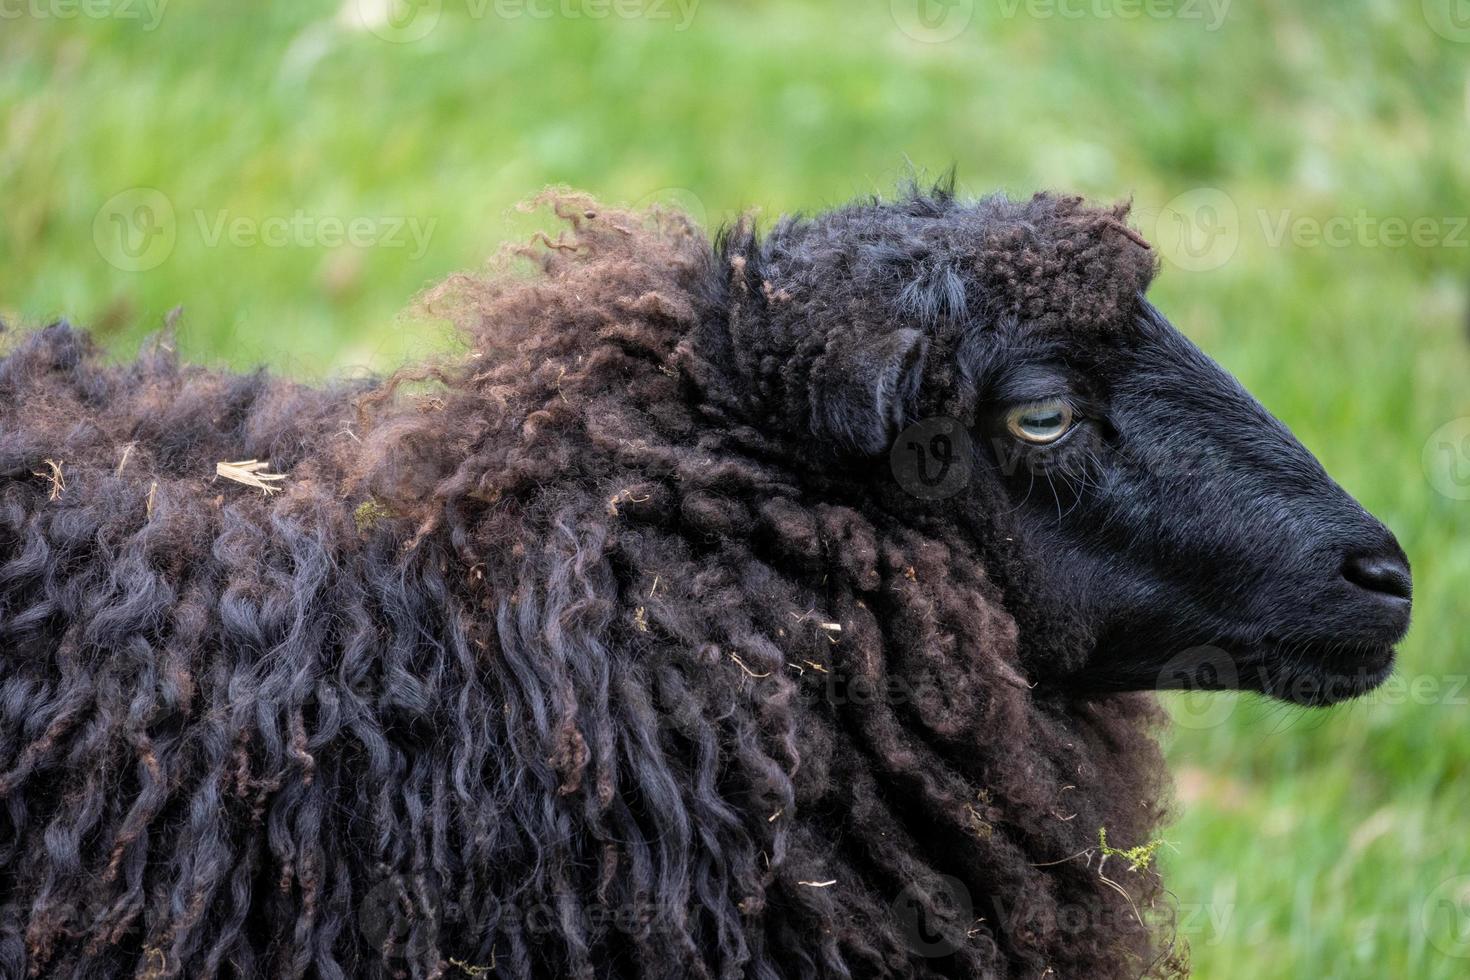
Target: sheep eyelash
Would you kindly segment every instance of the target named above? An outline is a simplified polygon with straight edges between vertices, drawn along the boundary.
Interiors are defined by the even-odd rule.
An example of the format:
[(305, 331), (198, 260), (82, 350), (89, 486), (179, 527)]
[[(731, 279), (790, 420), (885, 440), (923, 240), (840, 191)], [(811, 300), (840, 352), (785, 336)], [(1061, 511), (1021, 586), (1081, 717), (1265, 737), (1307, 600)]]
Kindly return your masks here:
[[(1105, 483), (1105, 467), (1100, 454), (1106, 447), (1078, 433), (1090, 427), (1083, 423), (1097, 421), (1073, 407), (1073, 422), (1071, 428), (1054, 442), (1046, 444), (1029, 443), (1003, 430), (992, 443), (1006, 475), (1026, 479), (1027, 488), (1016, 508), (1024, 507), (1035, 493), (1050, 494), (1058, 505), (1058, 519), (1063, 519), (1075, 509), (1085, 494), (1100, 491)], [(1065, 490), (1064, 496), (1072, 498), (1068, 504), (1058, 490)]]

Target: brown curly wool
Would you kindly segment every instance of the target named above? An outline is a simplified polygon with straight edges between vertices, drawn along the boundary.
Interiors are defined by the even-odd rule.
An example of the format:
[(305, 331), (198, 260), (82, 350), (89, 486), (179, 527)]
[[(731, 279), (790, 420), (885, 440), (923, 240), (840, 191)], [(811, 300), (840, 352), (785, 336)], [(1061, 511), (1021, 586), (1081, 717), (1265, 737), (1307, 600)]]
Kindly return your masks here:
[[(1008, 550), (1004, 502), (979, 494), (931, 504), (904, 493), (882, 466), (812, 435), (853, 343), (893, 329), (892, 289), (938, 350), (960, 342), (959, 320), (1016, 317), (1044, 331), (1107, 331), (1149, 282), (1154, 263), (1112, 212), (1053, 197), (974, 204), (974, 240), (955, 240), (944, 194), (707, 240), (678, 216), (624, 214), (568, 194), (549, 198), (566, 231), (519, 252), (536, 270), (456, 278), (427, 299), (462, 326), (466, 356), (378, 382), (315, 390), (259, 374), (237, 377), (182, 366), (161, 346), (128, 365), (109, 365), (82, 335), (61, 325), (21, 339), (0, 364), (0, 975), (106, 977), (1131, 977), (1170, 970), (1157, 875), (1100, 854), (1099, 827), (1117, 847), (1146, 843), (1160, 818), (1164, 771), (1151, 731), (1160, 718), (1151, 696), (1072, 701), (1042, 684), (1048, 663), (1078, 656), (1076, 630), (1043, 618)], [(263, 460), (287, 479), (273, 496), (213, 476), (218, 461)], [(927, 409), (957, 400), (946, 358), (933, 356)], [(901, 282), (904, 255), (944, 251), (913, 287)]]

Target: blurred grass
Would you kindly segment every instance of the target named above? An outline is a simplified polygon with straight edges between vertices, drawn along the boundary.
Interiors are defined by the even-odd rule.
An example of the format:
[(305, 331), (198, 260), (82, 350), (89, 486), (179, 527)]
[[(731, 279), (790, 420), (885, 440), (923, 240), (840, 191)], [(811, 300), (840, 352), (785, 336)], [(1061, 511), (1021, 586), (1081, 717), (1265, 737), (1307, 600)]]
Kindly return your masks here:
[[(61, 0), (39, 0), (0, 22), (0, 311), (30, 325), (60, 314), (96, 328), (123, 355), (177, 303), (186, 306), (179, 340), (189, 356), (242, 367), (264, 361), (301, 376), (392, 366), (441, 342), (434, 329), (396, 315), (420, 288), (482, 259), (525, 226), (510, 207), (549, 183), (568, 183), (612, 201), (676, 200), (717, 222), (752, 205), (771, 215), (891, 189), (911, 162), (935, 172), (954, 163), (967, 191), (1069, 189), (1104, 198), (1131, 196), (1144, 234), (1167, 239), (1171, 214), (1202, 187), (1221, 190), (1239, 225), (1205, 270), (1176, 249), (1154, 300), (1288, 422), (1346, 487), (1397, 531), (1416, 565), (1416, 626), (1404, 649), (1399, 688), (1329, 713), (1305, 713), (1241, 697), (1174, 701), (1182, 721), (1170, 741), (1183, 804), (1166, 863), (1200, 978), (1463, 977), (1470, 972), (1470, 880), (1443, 882), (1470, 873), (1470, 761), (1469, 504), (1436, 491), (1422, 461), (1431, 432), (1470, 413), (1466, 321), (1470, 231), (1454, 227), (1470, 210), (1470, 43), (1456, 43), (1449, 1), (1228, 4), (1216, 30), (1211, 4), (1162, 4), (1167, 16), (1127, 16), (1120, 0), (1067, 5), (980, 0), (973, 22), (954, 40), (929, 44), (906, 35), (887, 0), (830, 5), (771, 0), (704, 0), (685, 30), (672, 3), (668, 19), (571, 16), (494, 16), (495, 5), (449, 0), (434, 30), (412, 43), (389, 43), (331, 2), (276, 3), (266, 12), (219, 0), (170, 5), (112, 3), (113, 16), (60, 18)], [(174, 246), (146, 271), (118, 269), (106, 244), (115, 195), (140, 186), (160, 191), (173, 213)], [(329, 247), (299, 229), (277, 246), (212, 237), (221, 220), (251, 227), (299, 213), (313, 220), (368, 220), (375, 243)], [(1435, 220), (1433, 242), (1396, 245), (1361, 227), (1336, 246), (1274, 232), (1357, 216)], [(394, 237), (390, 219), (416, 219), (427, 247)]]

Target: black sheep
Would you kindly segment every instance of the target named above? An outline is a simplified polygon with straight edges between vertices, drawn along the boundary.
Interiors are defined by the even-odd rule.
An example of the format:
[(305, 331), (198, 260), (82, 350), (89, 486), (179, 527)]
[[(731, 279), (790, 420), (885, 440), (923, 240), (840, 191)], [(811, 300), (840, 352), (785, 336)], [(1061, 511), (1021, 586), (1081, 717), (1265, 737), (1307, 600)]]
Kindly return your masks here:
[(466, 356), (376, 382), (312, 389), (258, 373), (241, 377), (180, 365), (162, 343), (119, 366), (64, 324), (14, 339), (0, 365), (0, 975), (7, 977), (1137, 977), (1185, 970), (1148, 847), (1165, 806), (1153, 687), (1242, 687), (1312, 704), (1361, 694), (1386, 676), (1409, 614), (1409, 569), (1393, 537), (1328, 478), (1309, 452), (1142, 299), (1156, 262), (1123, 213), (1056, 196), (962, 202), (944, 189), (706, 239), (676, 215), (629, 215), (566, 194), (550, 198), (567, 231), (524, 250), (538, 274), (462, 277), (426, 297), (462, 325)]

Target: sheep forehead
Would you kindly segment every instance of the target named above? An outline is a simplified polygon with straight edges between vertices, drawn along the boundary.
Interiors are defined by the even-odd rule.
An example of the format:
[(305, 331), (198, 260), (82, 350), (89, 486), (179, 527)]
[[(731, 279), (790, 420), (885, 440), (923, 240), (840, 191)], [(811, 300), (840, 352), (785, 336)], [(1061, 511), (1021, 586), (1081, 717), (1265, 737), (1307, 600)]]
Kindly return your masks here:
[(772, 256), (774, 277), (821, 292), (854, 311), (885, 312), (922, 322), (1011, 319), (1051, 332), (1115, 331), (1130, 322), (1157, 269), (1157, 258), (1145, 240), (1126, 223), (1127, 206), (1090, 207), (1078, 199), (1039, 195), (1026, 202), (991, 197), (967, 205), (923, 199), (843, 209), (809, 223), (788, 225), (776, 232), (781, 244)]

